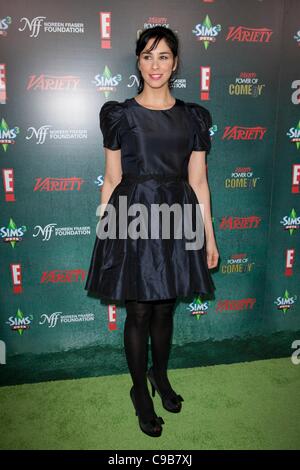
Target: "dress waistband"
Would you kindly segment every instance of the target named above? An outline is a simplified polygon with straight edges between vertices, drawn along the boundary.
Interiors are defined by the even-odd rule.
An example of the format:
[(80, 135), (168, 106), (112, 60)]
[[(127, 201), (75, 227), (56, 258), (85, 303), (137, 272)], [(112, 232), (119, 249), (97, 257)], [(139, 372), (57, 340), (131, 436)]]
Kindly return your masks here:
[(152, 179), (154, 179), (160, 182), (173, 181), (177, 182), (178, 181), (186, 180), (186, 178), (182, 175), (166, 175), (154, 174), (148, 173), (150, 174), (137, 175), (129, 173), (123, 173), (122, 176), (122, 181), (126, 181), (141, 182), (146, 181)]

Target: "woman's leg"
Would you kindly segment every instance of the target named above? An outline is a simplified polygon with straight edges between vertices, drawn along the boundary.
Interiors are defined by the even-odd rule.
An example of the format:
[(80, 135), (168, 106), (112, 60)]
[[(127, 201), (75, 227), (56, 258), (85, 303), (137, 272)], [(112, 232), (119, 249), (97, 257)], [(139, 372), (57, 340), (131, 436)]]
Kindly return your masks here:
[(154, 412), (153, 402), (148, 390), (146, 373), (148, 366), (148, 345), (150, 320), (152, 312), (152, 302), (140, 302), (133, 300), (125, 300), (125, 307), (127, 313), (124, 328), (124, 340), (125, 352), (129, 369), (132, 379), (134, 387), (134, 394), (136, 405), (143, 422), (149, 421), (153, 418)]
[(176, 298), (175, 298), (153, 302), (152, 316), (150, 322), (150, 327), (151, 345), (154, 377), (158, 387), (163, 395), (169, 392), (172, 388), (167, 376), (168, 361), (172, 342), (173, 321), (174, 307), (176, 302)]

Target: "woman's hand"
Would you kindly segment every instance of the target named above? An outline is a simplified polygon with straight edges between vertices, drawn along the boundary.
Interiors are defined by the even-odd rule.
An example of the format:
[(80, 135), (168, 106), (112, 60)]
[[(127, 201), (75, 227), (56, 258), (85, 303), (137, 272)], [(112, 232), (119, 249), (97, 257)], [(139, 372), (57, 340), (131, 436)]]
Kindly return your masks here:
[(217, 247), (215, 241), (214, 237), (213, 239), (206, 240), (206, 243), (207, 263), (209, 269), (215, 268), (216, 267), (218, 263), (219, 255)]

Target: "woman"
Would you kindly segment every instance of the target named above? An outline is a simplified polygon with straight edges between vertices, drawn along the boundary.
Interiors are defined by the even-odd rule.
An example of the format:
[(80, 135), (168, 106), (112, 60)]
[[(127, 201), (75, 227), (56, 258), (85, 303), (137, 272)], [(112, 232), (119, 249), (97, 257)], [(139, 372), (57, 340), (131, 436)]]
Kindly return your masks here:
[[(161, 436), (163, 419), (157, 416), (147, 385), (147, 376), (151, 383), (153, 397), (157, 389), (166, 410), (177, 413), (181, 410), (183, 398), (173, 390), (167, 376), (167, 368), (172, 336), (174, 306), (177, 298), (210, 293), (215, 289), (209, 270), (217, 265), (219, 257), (214, 236), (210, 211), (210, 195), (206, 178), (205, 153), (210, 151), (211, 144), (209, 130), (212, 124), (210, 112), (200, 105), (173, 98), (169, 90), (178, 64), (178, 39), (171, 29), (157, 26), (143, 31), (136, 44), (137, 63), (140, 79), (138, 95), (123, 102), (109, 101), (102, 106), (100, 113), (100, 125), (103, 136), (106, 164), (105, 176), (102, 192), (99, 228), (102, 235), (97, 234), (85, 288), (111, 300), (125, 301), (126, 315), (124, 330), (124, 342), (126, 357), (133, 384), (130, 394), (142, 432), (154, 437)], [(121, 204), (121, 196), (126, 197), (127, 207), (139, 203), (150, 212), (154, 205), (163, 203), (170, 207), (174, 204), (183, 209), (185, 204), (195, 208), (200, 201), (204, 208), (204, 245), (197, 249), (186, 249), (187, 236), (175, 237), (174, 228), (169, 238), (161, 236), (155, 238), (130, 236), (104, 237), (105, 220), (104, 215), (106, 207), (112, 207), (118, 216), (124, 215), (124, 208)], [(122, 222), (110, 211), (107, 224), (114, 220), (119, 234), (124, 228), (129, 229), (128, 220)], [(152, 367), (148, 371), (148, 340), (151, 336)], [(186, 218), (194, 228), (197, 218), (193, 212), (191, 218)], [(145, 217), (140, 220), (139, 228), (150, 220)], [(163, 222), (170, 221), (164, 214)], [(150, 235), (147, 227), (143, 234)]]

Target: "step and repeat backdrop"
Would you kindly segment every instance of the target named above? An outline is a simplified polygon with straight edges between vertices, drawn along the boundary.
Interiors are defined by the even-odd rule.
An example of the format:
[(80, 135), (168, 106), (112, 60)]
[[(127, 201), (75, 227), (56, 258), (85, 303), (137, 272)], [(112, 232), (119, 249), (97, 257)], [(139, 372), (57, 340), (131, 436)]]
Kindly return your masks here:
[(299, 229), (300, 225), (300, 69), (300, 2), (296, 0), (185, 0), (152, 1), (122, 0), (87, 1), (55, 0), (49, 3), (37, 1), (2, 0), (0, 15), (0, 158), (1, 170), (0, 193), (0, 278), (0, 385), (53, 379), (128, 372), (123, 345), (123, 327), (126, 314), (124, 305), (106, 302), (88, 294), (84, 289), (98, 222), (97, 210), (104, 178), (103, 141), (99, 126), (99, 110), (106, 100), (122, 101), (137, 95), (138, 81), (135, 52), (136, 40), (143, 29), (156, 25), (171, 27), (179, 37), (180, 69), (171, 91), (174, 97), (202, 104), (211, 112), (213, 123), (211, 129), (212, 149), (207, 158), (208, 178), (211, 192), (213, 224), (220, 255), (219, 267), (211, 271), (217, 290), (212, 298), (177, 299), (174, 321), (173, 347), (168, 367), (187, 367), (291, 355), (296, 365), (300, 339)]

